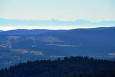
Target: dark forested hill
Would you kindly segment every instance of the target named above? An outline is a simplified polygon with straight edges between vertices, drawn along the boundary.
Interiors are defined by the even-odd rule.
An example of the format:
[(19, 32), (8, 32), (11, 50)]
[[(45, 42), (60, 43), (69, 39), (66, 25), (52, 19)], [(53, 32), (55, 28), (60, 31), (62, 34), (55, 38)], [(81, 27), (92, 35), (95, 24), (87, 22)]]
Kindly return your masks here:
[(62, 60), (59, 59), (59, 58), (56, 60), (50, 61), (52, 60), (38, 60), (31, 62), (33, 61), (29, 61), (26, 63), (20, 63), (14, 66), (12, 66), (8, 69), (5, 68), (5, 69), (0, 70), (0, 77), (115, 77), (115, 62), (104, 60), (96, 60), (92, 58), (84, 57), (80, 57), (76, 56), (78, 57), (72, 57), (68, 58), (66, 57)]

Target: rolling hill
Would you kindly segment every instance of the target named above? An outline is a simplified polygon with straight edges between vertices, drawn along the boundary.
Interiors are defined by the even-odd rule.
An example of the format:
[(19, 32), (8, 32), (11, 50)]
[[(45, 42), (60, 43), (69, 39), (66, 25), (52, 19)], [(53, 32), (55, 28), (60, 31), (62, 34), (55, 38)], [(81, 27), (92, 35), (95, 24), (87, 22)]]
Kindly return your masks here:
[(0, 56), (1, 54), (0, 59), (1, 63), (0, 64), (0, 68), (7, 67), (8, 67), (11, 65), (17, 64), (17, 63), (21, 62), (25, 62), (29, 60), (33, 61), (39, 59), (55, 59), (59, 57), (62, 58), (66, 56), (86, 56), (101, 59), (113, 59), (115, 56), (115, 27), (110, 27), (106, 28), (100, 28), (82, 29), (64, 30), (23, 30), (13, 30), (0, 32)]
[(65, 32), (67, 30), (53, 30), (39, 29), (35, 29), (31, 30), (25, 29), (18, 29), (14, 30), (10, 30), (1, 32), (0, 35), (36, 35), (43, 34), (51, 32)]

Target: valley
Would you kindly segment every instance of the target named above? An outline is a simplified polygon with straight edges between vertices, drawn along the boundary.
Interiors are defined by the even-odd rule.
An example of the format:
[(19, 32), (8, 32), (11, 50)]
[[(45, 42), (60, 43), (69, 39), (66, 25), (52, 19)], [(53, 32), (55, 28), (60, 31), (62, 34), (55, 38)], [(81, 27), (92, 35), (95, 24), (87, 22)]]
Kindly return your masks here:
[[(14, 34), (8, 34), (0, 33), (0, 59), (1, 63), (0, 64), (0, 68), (7, 67), (16, 64), (20, 62), (27, 62), (28, 60), (33, 61), (39, 59), (43, 60), (41, 59), (49, 60), (47, 59), (53, 60), (58, 58), (62, 58), (66, 56), (86, 56), (95, 58), (100, 59), (106, 59), (110, 60), (114, 58), (115, 56), (115, 40), (114, 42), (115, 36), (115, 29), (114, 27), (112, 28), (106, 28), (100, 29), (102, 28), (88, 29), (78, 29), (63, 31), (56, 31), (52, 32), (48, 31), (49, 32), (40, 33), (38, 29), (38, 31), (39, 33), (24, 35), (24, 33), (19, 35), (15, 35), (16, 31)], [(12, 30), (11, 33), (13, 33)], [(19, 32), (18, 30), (17, 32)], [(5, 33), (7, 33), (6, 31)]]

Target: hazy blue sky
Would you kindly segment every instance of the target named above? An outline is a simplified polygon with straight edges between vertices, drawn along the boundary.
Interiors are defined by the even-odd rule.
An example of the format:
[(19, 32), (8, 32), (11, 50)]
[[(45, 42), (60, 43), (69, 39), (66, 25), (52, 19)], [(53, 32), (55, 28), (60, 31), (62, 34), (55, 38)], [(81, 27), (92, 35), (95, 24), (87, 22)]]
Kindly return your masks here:
[(29, 19), (47, 20), (51, 20), (52, 18), (65, 21), (75, 21), (77, 19), (83, 19), (88, 20), (93, 22), (97, 22), (105, 20), (115, 20), (115, 0), (0, 0), (0, 18), (12, 19), (31, 20)]
[(52, 18), (60, 20), (69, 21), (73, 21), (79, 18), (80, 19), (84, 19), (92, 21), (96, 21), (109, 20), (115, 20), (115, 0), (0, 0), (0, 18), (15, 19), (33, 19), (48, 20), (52, 19)]

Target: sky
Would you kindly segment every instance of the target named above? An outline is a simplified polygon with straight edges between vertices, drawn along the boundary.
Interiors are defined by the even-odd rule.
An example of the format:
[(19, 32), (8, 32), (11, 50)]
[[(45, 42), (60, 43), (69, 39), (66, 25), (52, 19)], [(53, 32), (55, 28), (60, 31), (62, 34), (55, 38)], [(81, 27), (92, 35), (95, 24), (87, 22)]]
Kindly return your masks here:
[[(115, 20), (115, 0), (0, 0), (0, 18), (10, 19), (23, 20), (52, 20), (53, 18), (57, 20), (64, 21), (76, 21), (78, 19), (82, 19), (87, 20), (93, 22), (100, 22), (106, 20), (108, 21)], [(0, 26), (1, 29), (4, 26)]]

